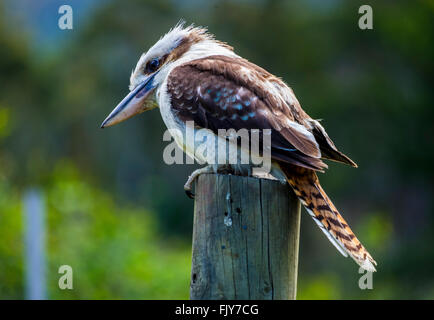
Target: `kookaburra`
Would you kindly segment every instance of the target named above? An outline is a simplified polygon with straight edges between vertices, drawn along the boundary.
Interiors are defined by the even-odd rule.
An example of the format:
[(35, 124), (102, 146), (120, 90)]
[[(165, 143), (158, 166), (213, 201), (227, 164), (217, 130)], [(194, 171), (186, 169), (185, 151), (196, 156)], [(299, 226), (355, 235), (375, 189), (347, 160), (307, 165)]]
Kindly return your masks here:
[[(102, 128), (114, 125), (142, 112), (158, 107), (165, 124), (172, 134), (178, 146), (192, 158), (196, 158), (200, 163), (207, 162), (195, 153), (195, 146), (188, 143), (186, 136), (175, 132), (184, 132), (187, 121), (193, 121), (195, 129), (206, 129), (218, 139), (226, 139), (217, 135), (219, 129), (241, 129), (266, 131), (271, 132), (271, 175), (280, 180), (287, 181), (296, 195), (317, 224), (342, 255), (352, 257), (363, 269), (375, 272), (375, 261), (356, 237), (344, 219), (321, 187), (316, 173), (328, 167), (321, 159), (328, 159), (358, 167), (353, 161), (338, 150), (320, 123), (309, 116), (301, 107), (291, 88), (279, 78), (236, 54), (230, 45), (216, 40), (206, 29), (180, 23), (166, 34), (140, 58), (130, 77), (130, 92), (101, 124)], [(190, 191), (193, 180), (200, 174), (206, 172), (216, 172), (228, 166), (216, 164), (197, 170), (191, 175), (185, 186), (186, 191)], [(245, 166), (235, 164), (230, 166), (234, 174), (250, 174), (252, 170), (245, 170)], [(236, 143), (240, 153), (250, 151), (240, 147), (238, 142), (231, 142)], [(251, 157), (259, 156), (250, 153)]]

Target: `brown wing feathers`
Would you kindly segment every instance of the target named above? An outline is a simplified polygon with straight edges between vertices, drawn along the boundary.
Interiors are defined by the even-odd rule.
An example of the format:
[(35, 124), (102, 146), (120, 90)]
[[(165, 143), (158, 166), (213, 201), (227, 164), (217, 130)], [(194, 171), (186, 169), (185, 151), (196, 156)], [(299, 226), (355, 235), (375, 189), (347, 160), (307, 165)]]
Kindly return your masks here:
[(317, 120), (310, 121), (312, 127), (312, 131), (316, 141), (318, 142), (321, 151), (322, 157), (331, 160), (347, 164), (357, 168), (357, 164), (348, 157), (339, 151), (338, 150), (331, 139), (330, 139), (325, 130)]
[[(321, 170), (327, 167), (325, 163), (321, 161), (318, 145), (313, 136), (304, 126), (295, 122), (294, 114), (286, 110), (286, 114), (277, 110), (273, 111), (267, 101), (273, 100), (269, 93), (265, 98), (266, 93), (255, 87), (249, 78), (235, 78), (235, 69), (244, 67), (245, 60), (233, 62), (231, 68), (228, 61), (213, 57), (196, 60), (176, 68), (171, 73), (168, 80), (167, 89), (171, 96), (172, 106), (173, 111), (181, 121), (193, 120), (197, 126), (210, 129), (216, 133), (219, 128), (233, 128), (237, 130), (243, 128), (272, 129), (272, 156), (279, 160), (316, 170)], [(263, 73), (256, 74), (261, 78)], [(275, 100), (275, 104), (283, 104)], [(227, 64), (220, 65), (223, 61)], [(275, 114), (280, 114), (277, 118)]]

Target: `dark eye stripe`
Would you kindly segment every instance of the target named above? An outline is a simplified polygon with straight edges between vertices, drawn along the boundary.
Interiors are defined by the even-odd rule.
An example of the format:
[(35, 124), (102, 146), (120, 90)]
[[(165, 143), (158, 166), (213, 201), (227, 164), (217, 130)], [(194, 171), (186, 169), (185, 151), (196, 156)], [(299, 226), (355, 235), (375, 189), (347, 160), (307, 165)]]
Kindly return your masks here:
[(164, 55), (162, 57), (154, 58), (148, 61), (144, 69), (144, 71), (147, 75), (156, 71), (164, 64), (168, 57), (168, 54)]
[(161, 59), (155, 58), (151, 60), (146, 64), (145, 71), (147, 73), (152, 73), (156, 71), (159, 68), (160, 64), (160, 60)]

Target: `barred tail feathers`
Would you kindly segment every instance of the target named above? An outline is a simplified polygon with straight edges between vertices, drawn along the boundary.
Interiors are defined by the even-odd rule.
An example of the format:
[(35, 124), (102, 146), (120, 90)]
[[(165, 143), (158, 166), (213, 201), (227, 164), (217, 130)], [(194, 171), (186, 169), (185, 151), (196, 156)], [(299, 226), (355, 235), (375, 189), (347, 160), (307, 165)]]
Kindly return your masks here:
[(375, 268), (376, 262), (360, 242), (336, 208), (320, 185), (319, 180), (315, 172), (309, 169), (292, 167), (282, 167), (285, 174), (290, 185), (301, 202), (317, 224), (340, 253), (347, 257), (348, 255), (358, 264), (364, 269), (372, 272), (377, 270)]

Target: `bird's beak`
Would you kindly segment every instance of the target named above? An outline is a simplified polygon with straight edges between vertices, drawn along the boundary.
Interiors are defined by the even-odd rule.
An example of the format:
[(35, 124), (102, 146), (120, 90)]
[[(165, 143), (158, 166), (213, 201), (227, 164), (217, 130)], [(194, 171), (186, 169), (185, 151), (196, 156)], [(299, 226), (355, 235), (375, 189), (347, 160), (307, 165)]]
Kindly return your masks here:
[(114, 125), (130, 118), (145, 111), (152, 109), (156, 104), (147, 103), (148, 96), (152, 93), (155, 88), (153, 84), (153, 80), (156, 73), (154, 74), (148, 77), (142, 82), (122, 100), (103, 122), (100, 127), (103, 128), (108, 127)]

